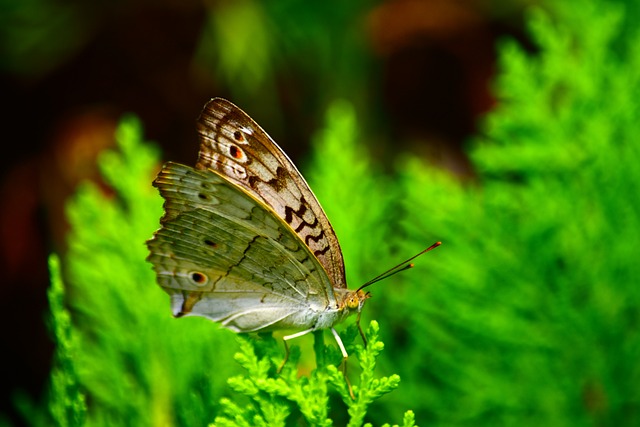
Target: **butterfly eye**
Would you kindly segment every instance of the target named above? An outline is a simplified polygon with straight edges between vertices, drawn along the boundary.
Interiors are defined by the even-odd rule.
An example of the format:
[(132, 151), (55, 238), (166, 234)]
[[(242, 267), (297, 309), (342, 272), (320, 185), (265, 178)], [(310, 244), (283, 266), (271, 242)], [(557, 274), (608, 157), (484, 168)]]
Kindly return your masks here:
[(358, 299), (357, 295), (353, 294), (353, 295), (348, 296), (346, 304), (349, 309), (355, 309), (359, 307), (360, 303), (359, 299)]

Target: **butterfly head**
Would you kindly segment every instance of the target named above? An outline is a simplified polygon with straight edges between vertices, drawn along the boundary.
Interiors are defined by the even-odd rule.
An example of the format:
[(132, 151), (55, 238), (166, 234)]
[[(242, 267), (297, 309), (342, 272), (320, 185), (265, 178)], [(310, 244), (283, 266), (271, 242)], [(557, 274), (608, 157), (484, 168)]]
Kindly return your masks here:
[(350, 311), (355, 311), (359, 312), (362, 308), (366, 299), (370, 298), (370, 293), (362, 290), (358, 290), (354, 291), (348, 291), (345, 295), (341, 305)]

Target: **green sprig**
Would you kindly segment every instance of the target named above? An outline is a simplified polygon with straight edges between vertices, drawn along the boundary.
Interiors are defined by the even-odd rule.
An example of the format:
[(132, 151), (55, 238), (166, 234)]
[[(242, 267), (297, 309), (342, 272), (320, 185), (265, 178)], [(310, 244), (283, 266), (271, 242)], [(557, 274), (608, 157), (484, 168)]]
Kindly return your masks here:
[[(333, 422), (329, 415), (331, 391), (337, 392), (345, 404), (349, 418), (348, 427), (362, 426), (369, 406), (376, 400), (398, 387), (401, 378), (397, 375), (375, 378), (376, 360), (384, 348), (384, 344), (379, 341), (379, 327), (377, 321), (372, 321), (366, 332), (368, 343), (366, 348), (362, 345), (353, 345), (353, 341), (357, 334), (350, 327), (342, 336), (343, 340), (353, 352), (361, 370), (358, 383), (353, 385), (355, 400), (350, 396), (346, 380), (342, 372), (336, 364), (324, 363), (326, 359), (335, 360), (325, 355), (335, 352), (323, 344), (321, 334), (316, 334), (316, 343), (317, 367), (307, 376), (299, 376), (294, 362), (298, 358), (291, 356), (281, 373), (277, 375), (277, 368), (281, 360), (272, 356), (278, 347), (274, 339), (255, 340), (245, 336), (238, 337), (240, 352), (234, 357), (247, 373), (229, 379), (229, 385), (233, 390), (249, 399), (250, 405), (243, 407), (228, 399), (222, 399), (220, 403), (224, 413), (216, 418), (214, 426), (249, 425), (262, 425), (266, 423), (272, 426), (284, 426), (289, 416), (296, 411), (309, 425), (320, 426), (332, 426)], [(413, 426), (413, 415), (406, 415), (404, 425)], [(298, 347), (293, 347), (290, 351), (294, 354)]]

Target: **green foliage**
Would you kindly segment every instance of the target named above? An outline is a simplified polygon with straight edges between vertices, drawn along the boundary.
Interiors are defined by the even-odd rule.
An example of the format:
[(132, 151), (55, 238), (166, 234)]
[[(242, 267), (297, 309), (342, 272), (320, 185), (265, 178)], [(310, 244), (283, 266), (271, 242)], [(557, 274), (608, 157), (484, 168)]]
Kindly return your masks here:
[[(26, 395), (18, 394), (14, 399), (23, 416), (31, 425), (48, 425), (52, 423), (58, 426), (70, 427), (84, 425), (87, 410), (85, 397), (76, 370), (75, 359), (79, 350), (77, 333), (72, 324), (70, 315), (65, 305), (65, 290), (60, 269), (60, 259), (52, 254), (49, 259), (49, 268), (51, 280), (51, 285), (48, 291), (48, 297), (50, 309), (49, 326), (56, 345), (53, 367), (51, 374), (47, 411), (40, 411)], [(1, 421), (0, 425), (4, 425)]]
[[(79, 386), (90, 403), (86, 416), (86, 425), (202, 425), (213, 419), (217, 401), (222, 395), (226, 377), (234, 372), (235, 367), (229, 362), (233, 352), (233, 333), (221, 330), (204, 319), (173, 319), (170, 314), (168, 298), (156, 284), (150, 265), (144, 261), (148, 253), (144, 243), (157, 227), (161, 213), (161, 200), (150, 184), (158, 163), (157, 153), (151, 146), (142, 143), (140, 124), (130, 117), (124, 119), (116, 134), (118, 150), (104, 153), (99, 162), (109, 193), (94, 184), (84, 184), (67, 208), (71, 227), (69, 251), (64, 259), (64, 268), (72, 316), (73, 335), (77, 340), (75, 358), (57, 368), (67, 377), (77, 373)], [(53, 388), (58, 387), (54, 376)]]
[[(363, 18), (374, 7), (369, 0), (309, 2), (294, 0), (266, 1), (260, 2), (239, 0), (223, 4), (216, 4), (208, 9), (207, 19), (194, 58), (203, 70), (212, 70), (217, 78), (227, 89), (235, 102), (250, 111), (263, 110), (263, 100), (270, 99), (276, 103), (284, 91), (309, 94), (303, 97), (306, 108), (312, 101), (323, 107), (337, 96), (348, 94), (349, 99), (370, 100), (370, 82), (367, 76), (373, 76), (376, 65), (367, 50), (366, 22)], [(277, 111), (266, 111), (263, 113), (277, 115)]]
[[(269, 336), (265, 336), (262, 341), (255, 341), (239, 336), (240, 350), (234, 358), (245, 370), (247, 374), (229, 378), (229, 384), (235, 392), (246, 396), (249, 400), (249, 405), (241, 405), (229, 399), (222, 399), (223, 415), (217, 417), (213, 425), (222, 427), (241, 426), (283, 426), (294, 410), (298, 417), (305, 420), (307, 425), (320, 426), (330, 426), (334, 423), (329, 417), (329, 386), (337, 391), (348, 411), (349, 421), (346, 425), (350, 427), (362, 426), (368, 408), (371, 403), (398, 387), (400, 378), (396, 375), (374, 379), (376, 361), (385, 346), (378, 339), (379, 328), (377, 322), (372, 320), (366, 334), (368, 344), (366, 348), (362, 345), (353, 345), (353, 340), (357, 334), (355, 326), (346, 333), (344, 341), (358, 360), (361, 371), (358, 384), (353, 384), (354, 400), (350, 395), (345, 377), (336, 366), (342, 361), (342, 357), (333, 347), (325, 346), (322, 342), (322, 332), (316, 333), (317, 368), (311, 372), (309, 376), (298, 376), (297, 356), (290, 358), (279, 374), (276, 373), (281, 361), (282, 353), (275, 340)], [(405, 416), (404, 425), (413, 427), (413, 414), (409, 411)], [(324, 353), (330, 353), (332, 363), (325, 363)]]
[(620, 8), (594, 2), (571, 2), (570, 15), (561, 8), (555, 20), (538, 10), (529, 15), (531, 33), (540, 50), (535, 54), (527, 53), (511, 41), (503, 44), (501, 51), (502, 74), (497, 82), (498, 108), (487, 118), (484, 138), (473, 141), (471, 154), (478, 173), (478, 182), (462, 185), (447, 175), (408, 161), (405, 166), (405, 227), (413, 238), (406, 244), (414, 250), (425, 246), (423, 229), (443, 240), (443, 246), (417, 262), (417, 270), (402, 276), (408, 283), (389, 292), (384, 316), (395, 335), (382, 338), (396, 350), (396, 371), (402, 376), (404, 393), (389, 396), (389, 409), (401, 403), (412, 408), (430, 425), (637, 425), (640, 421), (640, 364), (640, 336), (636, 333), (640, 318), (640, 265), (637, 261), (640, 239), (640, 206), (637, 202), (640, 183), (640, 102), (637, 95), (640, 89), (640, 33)]
[[(413, 412), (414, 411), (408, 411), (404, 414), (402, 427), (418, 427), (415, 423), (415, 416)], [(366, 422), (365, 427), (371, 427), (371, 424), (367, 423)], [(390, 427), (390, 425), (389, 424), (385, 424), (381, 427)], [(398, 425), (393, 425), (393, 427), (398, 427)]]
[(51, 275), (51, 287), (48, 292), (48, 296), (51, 312), (51, 326), (56, 342), (55, 367), (51, 375), (51, 398), (49, 402), (49, 409), (51, 417), (60, 426), (80, 426), (84, 424), (86, 412), (86, 401), (81, 389), (78, 376), (75, 370), (74, 358), (78, 351), (78, 341), (71, 324), (70, 316), (64, 305), (64, 288), (60, 270), (59, 259), (55, 256), (50, 256), (49, 267)]

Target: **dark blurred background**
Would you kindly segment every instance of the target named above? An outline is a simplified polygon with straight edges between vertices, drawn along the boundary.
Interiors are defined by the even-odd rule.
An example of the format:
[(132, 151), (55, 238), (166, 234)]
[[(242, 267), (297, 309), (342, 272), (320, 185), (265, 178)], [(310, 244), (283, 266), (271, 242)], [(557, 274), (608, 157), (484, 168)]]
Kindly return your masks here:
[(336, 98), (346, 98), (355, 105), (369, 150), (381, 160), (409, 150), (466, 180), (474, 176), (462, 149), (465, 141), (477, 128), (478, 119), (495, 104), (490, 91), (496, 40), (508, 35), (526, 44), (521, 28), (523, 8), (534, 1), (446, 0), (414, 0), (337, 2), (271, 1), (235, 1), (101, 2), (34, 0), (2, 0), (0, 18), (3, 153), (1, 160), (0, 260), (4, 274), (0, 314), (3, 343), (1, 413), (12, 414), (11, 394), (18, 389), (38, 399), (48, 378), (52, 346), (45, 326), (48, 253), (65, 251), (64, 202), (81, 180), (98, 180), (95, 161), (99, 152), (112, 144), (114, 127), (123, 113), (132, 112), (142, 120), (147, 138), (161, 145), (165, 158), (191, 164), (196, 160), (195, 120), (207, 99), (217, 96), (228, 98), (253, 116), (296, 162), (304, 155), (310, 137), (319, 126), (327, 103)]

